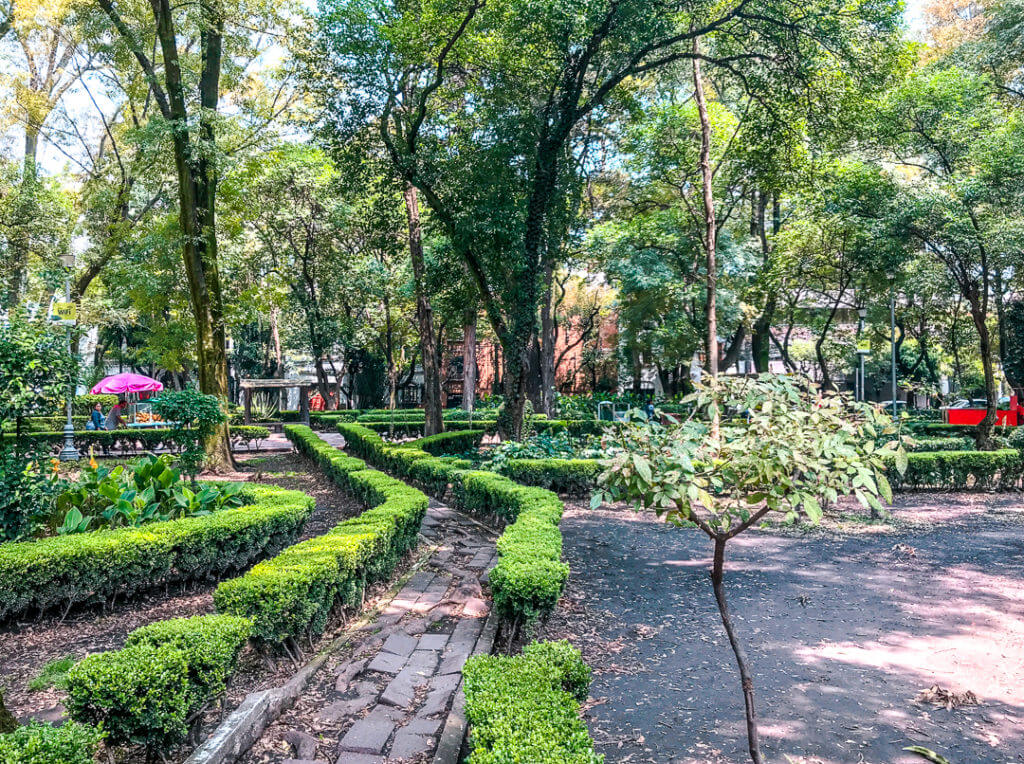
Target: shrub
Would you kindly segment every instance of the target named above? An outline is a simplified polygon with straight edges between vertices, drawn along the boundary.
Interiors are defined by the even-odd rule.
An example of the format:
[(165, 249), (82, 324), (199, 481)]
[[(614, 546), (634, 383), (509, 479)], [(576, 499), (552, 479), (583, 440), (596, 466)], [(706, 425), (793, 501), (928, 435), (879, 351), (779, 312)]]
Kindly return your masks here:
[(57, 727), (34, 720), (8, 734), (0, 734), (0, 761), (4, 764), (92, 764), (104, 736), (103, 732), (90, 725), (69, 721)]
[[(111, 394), (82, 394), (75, 397), (73, 401), (73, 414), (79, 416), (87, 418), (91, 415), (92, 410), (97, 403), (101, 404), (104, 412), (107, 412), (117, 404), (119, 399), (117, 395)], [(63, 419), (65, 415), (64, 410), (56, 412), (55, 416)]]
[(911, 453), (907, 455), (907, 469), (901, 477), (896, 470), (889, 470), (889, 478), (895, 488), (906, 489), (935, 488), (953, 490), (976, 489), (993, 489), (1002, 490), (1017, 487), (1020, 483), (1024, 468), (1019, 451), (1012, 449), (1004, 449), (996, 451), (951, 451)]
[(418, 449), (433, 455), (455, 454), (473, 450), (478, 448), (484, 434), (484, 430), (462, 430), (445, 432), (425, 437), (410, 443), (409, 447)]
[(177, 424), (170, 430), (173, 439), (181, 449), (179, 465), (187, 475), (194, 476), (201, 471), (205, 456), (205, 443), (213, 434), (218, 426), (226, 422), (226, 416), (221, 407), (221, 402), (216, 396), (204, 394), (193, 388), (179, 391), (165, 391), (152, 400), (152, 410), (165, 421)]
[(905, 444), (906, 449), (911, 452), (959, 451), (967, 451), (974, 450), (975, 443), (973, 438), (965, 437), (913, 437), (913, 444)]
[(543, 487), (559, 493), (574, 496), (589, 496), (591, 491), (596, 485), (598, 476), (602, 470), (599, 460), (593, 459), (551, 459), (509, 459), (501, 468), (502, 473), (513, 480), (526, 485)]
[(212, 698), (223, 692), (241, 649), (249, 637), (251, 623), (246, 619), (220, 615), (206, 615), (154, 623), (136, 630), (129, 635), (124, 649), (89, 656), (78, 663), (68, 674), (68, 712), (74, 719), (102, 724), (112, 742), (141, 744), (156, 750), (164, 750), (183, 738), (192, 719)]
[(313, 499), (300, 492), (268, 486), (246, 486), (244, 494), (249, 505), (204, 516), (151, 524), (141, 528), (126, 528), (47, 538), (35, 541), (0, 544), (0, 621), (33, 608), (41, 611), (58, 606), (69, 608), (76, 603), (109, 601), (119, 595), (132, 595), (168, 581), (188, 581), (220, 576), (242, 569), (261, 557), (275, 552), (294, 539), (314, 507)]
[(323, 441), (310, 428), (300, 425), (287, 425), (284, 431), (300, 450), (315, 459), (330, 477), (368, 504), (375, 505), (357, 517), (344, 521), (324, 535), (292, 546), (274, 558), (256, 566), (244, 576), (220, 584), (213, 597), (219, 611), (249, 617), (254, 621), (254, 635), (269, 643), (280, 643), (307, 633), (319, 633), (325, 627), (330, 613), (336, 604), (352, 607), (360, 604), (366, 583), (389, 577), (403, 554), (415, 545), (419, 528), (427, 507), (427, 497), (419, 491), (383, 473), (366, 468), (365, 462), (347, 456)]
[(227, 680), (234, 670), (238, 656), (251, 634), (253, 624), (248, 619), (227, 615), (206, 615), (156, 622), (133, 631), (126, 640), (126, 646), (146, 645), (171, 648), (183, 652), (188, 666), (189, 698), (188, 708), (192, 711), (201, 708), (209, 699), (217, 696), (225, 690)]
[(163, 750), (184, 738), (187, 731), (190, 693), (186, 653), (180, 650), (148, 644), (141, 644), (119, 650), (91, 655), (83, 659), (68, 674), (67, 711), (74, 720), (102, 724), (111, 742), (116, 744), (129, 743), (143, 745), (151, 749)]
[(256, 450), (259, 450), (260, 442), (270, 436), (270, 432), (268, 428), (260, 426), (246, 425), (233, 425), (230, 429), (230, 434), (233, 445), (236, 447), (241, 444), (245, 444), (247, 451), (251, 448), (253, 443)]
[(586, 699), (591, 674), (577, 650), (564, 642), (531, 643), (520, 656), (475, 656), (466, 663), (463, 672), (471, 745), (470, 764), (498, 764), (502, 762), (531, 762), (553, 764), (598, 764), (604, 758), (593, 751), (593, 743), (580, 716), (578, 703)]

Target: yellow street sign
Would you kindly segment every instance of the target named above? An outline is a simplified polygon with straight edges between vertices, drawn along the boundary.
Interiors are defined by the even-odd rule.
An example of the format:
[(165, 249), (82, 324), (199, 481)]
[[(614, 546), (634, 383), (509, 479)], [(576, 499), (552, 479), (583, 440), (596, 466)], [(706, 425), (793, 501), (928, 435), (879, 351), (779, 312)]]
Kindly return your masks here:
[(50, 310), (50, 320), (52, 321), (70, 325), (75, 323), (77, 319), (77, 305), (73, 302), (60, 302), (55, 300), (51, 303)]
[(862, 354), (870, 354), (871, 350), (871, 344), (869, 340), (858, 340), (857, 345), (857, 353)]

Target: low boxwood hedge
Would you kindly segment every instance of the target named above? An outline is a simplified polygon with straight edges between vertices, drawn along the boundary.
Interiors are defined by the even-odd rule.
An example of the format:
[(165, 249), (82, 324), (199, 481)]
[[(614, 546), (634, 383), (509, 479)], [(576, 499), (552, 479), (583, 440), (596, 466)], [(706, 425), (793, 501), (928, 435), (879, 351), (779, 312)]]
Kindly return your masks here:
[(157, 622), (132, 632), (123, 649), (90, 655), (72, 667), (67, 676), (68, 712), (74, 720), (101, 725), (111, 743), (143, 745), (152, 750), (164, 750), (183, 739), (196, 713), (223, 691), (237, 661), (238, 654), (248, 639), (252, 623), (246, 619), (222, 615), (208, 615)]
[(1018, 487), (1024, 474), (1024, 464), (1018, 451), (1013, 449), (1002, 449), (995, 451), (948, 451), (911, 453), (907, 455), (908, 464), (905, 472), (901, 477), (895, 469), (889, 470), (888, 478), (895, 489), (1002, 490)]
[(502, 617), (515, 623), (530, 622), (553, 609), (565, 586), (570, 568), (561, 561), (561, 535), (558, 529), (563, 507), (556, 494), (541, 488), (523, 486), (502, 475), (487, 471), (469, 469), (468, 463), (444, 457), (436, 457), (418, 448), (388, 445), (372, 430), (360, 424), (339, 423), (338, 427), (353, 452), (370, 462), (420, 483), (439, 495), (444, 493), (443, 487), (450, 487), (453, 503), (466, 511), (488, 517), (496, 517), (510, 524), (498, 540), (499, 561), (489, 578), (496, 609)]
[(574, 459), (540, 458), (538, 459), (510, 459), (501, 466), (501, 473), (519, 483), (546, 488), (561, 494), (566, 494), (577, 497), (589, 496), (602, 470), (598, 459)]
[(417, 448), (430, 454), (437, 456), (462, 453), (478, 448), (485, 433), (481, 428), (474, 430), (458, 430), (445, 432), (421, 438), (408, 445), (412, 448)]
[(325, 534), (290, 547), (274, 558), (258, 564), (242, 577), (220, 583), (213, 597), (218, 611), (252, 618), (254, 635), (266, 643), (281, 643), (290, 638), (322, 632), (335, 605), (354, 607), (360, 605), (366, 584), (389, 577), (402, 555), (416, 544), (418, 532), (429, 501), (423, 493), (381, 472), (367, 468), (364, 462), (347, 456), (325, 442), (309, 428), (302, 425), (287, 425), (284, 432), (300, 451), (312, 457), (333, 479), (372, 507), (358, 516), (344, 521)]
[(522, 654), (514, 657), (481, 655), (468, 660), (463, 671), (467, 719), (470, 725), (470, 764), (498, 764), (502, 762), (528, 762), (540, 764), (598, 764), (605, 759), (595, 752), (586, 726), (580, 716), (579, 704), (586, 699), (590, 682), (590, 672), (578, 651), (566, 641), (529, 644)]
[(966, 451), (975, 450), (975, 440), (970, 437), (945, 437), (913, 436), (913, 443), (906, 446), (906, 450), (910, 452)]
[[(76, 447), (83, 453), (87, 453), (91, 448), (116, 449), (130, 453), (137, 453), (141, 451), (152, 451), (163, 448), (176, 452), (180, 450), (180, 446), (174, 439), (172, 430), (165, 428), (153, 428), (151, 429), (125, 429), (106, 431), (75, 430), (73, 439)], [(21, 442), (31, 444), (41, 448), (48, 447), (54, 454), (63, 447), (64, 435), (62, 431), (22, 433)], [(3, 435), (6, 440), (13, 441), (16, 436), (10, 433)]]
[(138, 528), (124, 528), (53, 537), (33, 541), (0, 543), (0, 621), (36, 608), (39, 612), (55, 607), (94, 602), (108, 602), (118, 596), (131, 595), (170, 581), (188, 581), (216, 578), (242, 570), (258, 559), (274, 553), (293, 541), (315, 505), (312, 498), (303, 493), (270, 486), (247, 485), (244, 490), (250, 505), (207, 515), (151, 524)]
[(240, 445), (244, 444), (247, 450), (254, 448), (259, 451), (260, 442), (266, 439), (271, 435), (268, 427), (248, 425), (232, 425), (230, 428), (230, 435), (232, 446), (236, 448)]
[(93, 726), (70, 721), (63, 723), (60, 728), (34, 720), (10, 733), (0, 735), (0, 761), (4, 764), (93, 764), (104, 734)]

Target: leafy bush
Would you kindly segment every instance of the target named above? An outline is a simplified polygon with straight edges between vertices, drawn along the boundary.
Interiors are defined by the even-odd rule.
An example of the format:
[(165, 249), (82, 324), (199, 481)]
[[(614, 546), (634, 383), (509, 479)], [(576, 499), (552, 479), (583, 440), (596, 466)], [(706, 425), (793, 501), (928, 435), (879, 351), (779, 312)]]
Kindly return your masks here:
[(104, 736), (103, 732), (90, 725), (69, 721), (57, 727), (34, 720), (8, 734), (0, 734), (0, 761), (4, 764), (92, 764)]
[(220, 615), (206, 615), (154, 623), (136, 630), (129, 635), (124, 649), (87, 656), (67, 674), (68, 712), (76, 720), (102, 724), (112, 742), (141, 744), (155, 750), (164, 750), (184, 737), (191, 719), (212, 698), (224, 691), (226, 683), (249, 636), (251, 623), (246, 619)]
[(157, 456), (150, 454), (134, 467), (117, 466), (112, 469), (99, 465), (92, 459), (82, 470), (78, 479), (58, 497), (56, 506), (63, 523), (55, 528), (59, 534), (79, 533), (88, 529), (115, 528), (124, 526), (137, 527), (148, 523), (208, 515), (212, 512), (240, 506), (243, 502), (240, 492), (243, 485), (235, 483), (213, 483), (191, 490), (182, 479), (180, 472), (171, 467), (172, 457), (168, 455)]
[(17, 311), (8, 322), (0, 323), (0, 426), (36, 414), (46, 414), (56, 409), (69, 393), (69, 386), (78, 378), (79, 358), (71, 353), (65, 331), (44, 320), (30, 320)]
[(540, 764), (598, 764), (604, 758), (593, 751), (593, 743), (580, 716), (578, 703), (586, 699), (591, 675), (577, 650), (564, 642), (531, 643), (520, 656), (476, 656), (467, 661), (463, 673), (472, 751), (469, 758), (470, 764), (498, 764), (502, 762), (528, 762)]
[(216, 396), (206, 395), (192, 388), (180, 391), (165, 391), (152, 400), (152, 410), (165, 421), (176, 424), (171, 430), (173, 438), (181, 448), (180, 465), (184, 473), (193, 477), (201, 471), (205, 455), (205, 443), (218, 427), (227, 420), (219, 400)]
[(479, 447), (482, 438), (484, 434), (484, 430), (462, 430), (441, 433), (425, 437), (410, 443), (408, 447), (419, 449), (433, 455), (455, 454), (473, 450)]
[[(199, 435), (194, 431), (175, 431), (165, 428), (153, 428), (149, 429), (125, 429), (110, 431), (75, 430), (74, 442), (79, 451), (86, 453), (92, 448), (99, 447), (107, 449), (114, 448), (129, 453), (137, 453), (141, 451), (153, 451), (164, 448), (177, 452), (181, 449), (180, 443), (186, 436), (191, 437), (193, 444), (199, 444)], [(32, 432), (22, 435), (20, 442), (38, 449), (49, 449), (50, 453), (57, 453), (63, 444), (63, 431), (48, 431)], [(3, 436), (5, 443), (14, 443), (15, 435), (7, 433)]]
[(890, 470), (889, 478), (894, 487), (901, 489), (921, 489), (925, 488), (955, 490), (1005, 490), (1020, 486), (1024, 468), (1019, 451), (1012, 449), (1003, 449), (996, 451), (951, 451), (911, 453), (907, 455), (907, 466), (903, 476), (898, 475), (896, 470)]
[[(75, 396), (73, 400), (73, 414), (82, 417), (88, 418), (97, 403), (101, 404), (104, 412), (108, 412), (112, 408), (118, 403), (118, 396), (113, 394), (84, 394)], [(63, 418), (65, 412), (63, 410), (55, 412), (55, 416)]]
[(509, 459), (499, 469), (501, 473), (515, 481), (526, 485), (543, 487), (558, 493), (576, 497), (589, 496), (591, 491), (597, 484), (597, 479), (603, 469), (598, 459), (569, 459), (547, 458), (545, 459)]
[(912, 443), (905, 444), (906, 449), (911, 452), (959, 451), (965, 451), (974, 450), (975, 443), (973, 438), (963, 437), (914, 437)]
[(261, 440), (267, 439), (270, 435), (270, 431), (267, 427), (248, 425), (233, 425), (230, 429), (230, 434), (232, 442), (236, 447), (241, 444), (245, 445), (247, 450), (251, 448), (253, 443), (256, 450), (259, 450)]
[(169, 581), (189, 581), (222, 576), (244, 568), (256, 560), (281, 549), (293, 540), (312, 511), (314, 500), (305, 494), (269, 486), (246, 486), (242, 493), (249, 505), (202, 516), (151, 524), (142, 529), (128, 528), (54, 537), (33, 541), (0, 544), (0, 621), (31, 609), (39, 610), (88, 602), (106, 602), (117, 596), (134, 594)]
[(350, 608), (361, 603), (365, 584), (389, 577), (402, 555), (416, 544), (419, 528), (427, 507), (427, 497), (419, 491), (383, 473), (366, 468), (365, 462), (349, 457), (326, 443), (309, 428), (301, 425), (287, 425), (284, 430), (299, 450), (314, 458), (334, 480), (373, 507), (356, 517), (342, 522), (326, 534), (292, 546), (274, 558), (257, 565), (243, 577), (220, 583), (213, 598), (219, 611), (253, 618), (255, 636), (269, 643), (280, 643), (307, 633), (319, 633), (325, 628), (330, 611), (339, 603)]
[(56, 463), (44, 466), (44, 457), (38, 453), (29, 452), (3, 441), (0, 445), (0, 542), (12, 541), (31, 536), (37, 525), (51, 515), (57, 496), (63, 489), (63, 482), (57, 477)]
[(185, 652), (180, 650), (148, 644), (139, 644), (119, 650), (91, 655), (82, 660), (69, 672), (66, 705), (69, 714), (74, 720), (92, 723), (102, 723), (111, 743), (118, 744), (129, 743), (143, 745), (150, 749), (164, 750), (185, 737), (190, 706), (189, 668)]
[(157, 622), (133, 631), (126, 640), (126, 647), (145, 645), (170, 648), (181, 651), (185, 656), (188, 667), (189, 697), (188, 706), (191, 712), (202, 707), (209, 699), (217, 696), (225, 690), (227, 681), (235, 667), (238, 655), (251, 635), (252, 623), (247, 619), (229, 615), (205, 615)]

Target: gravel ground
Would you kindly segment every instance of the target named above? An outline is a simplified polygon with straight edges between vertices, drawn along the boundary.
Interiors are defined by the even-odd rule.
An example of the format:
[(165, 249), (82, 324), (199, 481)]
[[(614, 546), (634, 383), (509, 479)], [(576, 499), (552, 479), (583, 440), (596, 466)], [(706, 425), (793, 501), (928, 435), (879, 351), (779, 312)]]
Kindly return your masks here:
[[(769, 762), (805, 764), (911, 764), (925, 760), (901, 749), (916, 744), (944, 754), (954, 764), (1024, 762), (1024, 513), (1019, 495), (917, 494), (899, 498), (890, 523), (870, 526), (835, 518), (814, 531), (753, 531), (729, 543), (726, 584), (737, 630), (746, 645), (755, 678), (763, 750)], [(740, 687), (733, 657), (723, 632), (709, 582), (710, 544), (697, 530), (670, 528), (652, 515), (614, 506), (592, 511), (582, 504), (570, 504), (562, 524), (572, 582), (559, 610), (539, 631), (542, 638), (568, 637), (581, 646), (595, 674), (585, 715), (599, 749), (610, 762), (732, 763), (748, 761)], [(941, 692), (975, 693), (981, 704), (948, 707), (917, 698), (920, 692), (937, 685)]]

